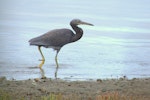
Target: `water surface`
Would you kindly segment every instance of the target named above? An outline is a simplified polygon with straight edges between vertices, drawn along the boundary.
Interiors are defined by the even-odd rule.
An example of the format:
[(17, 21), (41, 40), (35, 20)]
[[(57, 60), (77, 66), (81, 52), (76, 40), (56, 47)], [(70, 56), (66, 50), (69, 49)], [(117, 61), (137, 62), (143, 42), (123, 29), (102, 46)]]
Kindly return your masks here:
[[(1, 0), (0, 7), (0, 48), (1, 46), (0, 53), (1, 57), (0, 62), (0, 76), (5, 76), (9, 79), (13, 79), (12, 78), (20, 80), (24, 79), (41, 77), (43, 74), (47, 77), (51, 78), (55, 78), (55, 74), (57, 71), (57, 78), (79, 80), (86, 79), (109, 78), (115, 78), (125, 76), (129, 78), (150, 77), (150, 11), (149, 0), (137, 0), (136, 2), (128, 0), (124, 1), (114, 0), (96, 1), (98, 0), (78, 0), (74, 1), (66, 0), (54, 0), (56, 1), (48, 0), (15, 0), (11, 1), (7, 0)], [(41, 57), (36, 46), (29, 46), (28, 40), (34, 37), (42, 34), (50, 30), (58, 28), (71, 28), (69, 24), (70, 20), (75, 19), (73, 18), (78, 18), (85, 21), (90, 22), (96, 26), (81, 26), (84, 31), (84, 36), (78, 41), (74, 43), (69, 44), (63, 47), (60, 52), (58, 57), (59, 63), (59, 67), (57, 70), (56, 67), (54, 58), (56, 53), (51, 49), (41, 48), (45, 56), (46, 60), (42, 71), (37, 67), (40, 62)]]

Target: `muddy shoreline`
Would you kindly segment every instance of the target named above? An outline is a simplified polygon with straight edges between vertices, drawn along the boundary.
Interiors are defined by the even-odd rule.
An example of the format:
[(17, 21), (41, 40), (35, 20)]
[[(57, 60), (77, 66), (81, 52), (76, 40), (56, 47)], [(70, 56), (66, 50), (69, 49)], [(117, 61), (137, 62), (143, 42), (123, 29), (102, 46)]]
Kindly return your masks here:
[(39, 78), (24, 80), (8, 80), (4, 77), (1, 77), (0, 80), (0, 90), (1, 95), (5, 93), (10, 95), (14, 95), (11, 97), (15, 99), (21, 97), (22, 97), (26, 99), (27, 98), (32, 97), (33, 100), (41, 97), (42, 96), (46, 96), (50, 94), (54, 94), (69, 95), (76, 95), (80, 97), (89, 97), (93, 98), (99, 95), (110, 92), (110, 93), (115, 92), (122, 94), (133, 96), (137, 96), (144, 97), (144, 100), (146, 100), (150, 99), (150, 78), (143, 78), (137, 79), (139, 78), (130, 79), (130, 80), (125, 78), (115, 79), (104, 79), (102, 80), (100, 79), (88, 81), (67, 81), (59, 79)]

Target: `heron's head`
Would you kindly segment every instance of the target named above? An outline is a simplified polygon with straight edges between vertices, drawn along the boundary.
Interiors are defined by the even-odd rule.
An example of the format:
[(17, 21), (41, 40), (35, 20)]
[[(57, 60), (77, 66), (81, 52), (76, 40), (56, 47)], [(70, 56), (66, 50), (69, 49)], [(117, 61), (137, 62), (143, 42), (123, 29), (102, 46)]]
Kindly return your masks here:
[(79, 19), (73, 19), (70, 23), (70, 25), (86, 25), (95, 26), (93, 24), (86, 22), (82, 21)]

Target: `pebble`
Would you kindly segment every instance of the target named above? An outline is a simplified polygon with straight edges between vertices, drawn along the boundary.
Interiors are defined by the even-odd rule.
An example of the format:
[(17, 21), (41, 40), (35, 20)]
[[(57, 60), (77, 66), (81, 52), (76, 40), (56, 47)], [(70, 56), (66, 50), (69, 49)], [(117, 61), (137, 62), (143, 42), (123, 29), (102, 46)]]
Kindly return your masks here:
[(101, 83), (103, 81), (100, 79), (96, 79), (98, 80), (96, 81)]
[(41, 80), (39, 78), (35, 78), (34, 80), (35, 82), (39, 82)]

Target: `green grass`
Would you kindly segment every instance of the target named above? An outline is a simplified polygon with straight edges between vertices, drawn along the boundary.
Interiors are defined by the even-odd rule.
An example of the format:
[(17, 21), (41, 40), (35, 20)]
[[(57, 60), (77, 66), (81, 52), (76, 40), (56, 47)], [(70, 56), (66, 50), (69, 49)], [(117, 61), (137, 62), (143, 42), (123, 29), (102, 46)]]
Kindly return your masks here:
[(14, 95), (9, 93), (3, 92), (0, 91), (0, 100), (25, 100), (27, 99), (23, 99), (25, 98), (20, 96), (16, 96)]

